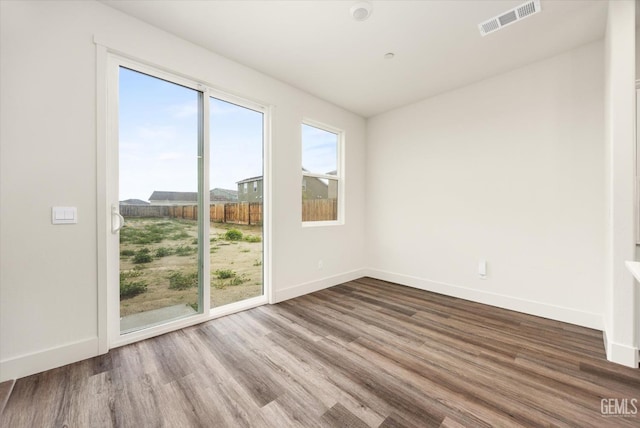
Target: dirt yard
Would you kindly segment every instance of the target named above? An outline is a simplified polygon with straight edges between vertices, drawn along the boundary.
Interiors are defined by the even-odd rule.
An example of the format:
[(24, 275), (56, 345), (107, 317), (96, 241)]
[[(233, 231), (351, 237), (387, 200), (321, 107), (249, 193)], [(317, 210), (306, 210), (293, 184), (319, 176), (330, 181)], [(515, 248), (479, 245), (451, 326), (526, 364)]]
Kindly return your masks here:
[[(160, 218), (127, 218), (120, 235), (120, 315), (124, 316), (178, 304), (185, 304), (197, 309), (198, 282), (197, 275), (197, 225), (196, 221)], [(263, 252), (262, 227), (215, 223), (211, 223), (210, 240), (211, 281), (211, 307), (216, 307), (262, 294), (263, 275), (262, 256)]]

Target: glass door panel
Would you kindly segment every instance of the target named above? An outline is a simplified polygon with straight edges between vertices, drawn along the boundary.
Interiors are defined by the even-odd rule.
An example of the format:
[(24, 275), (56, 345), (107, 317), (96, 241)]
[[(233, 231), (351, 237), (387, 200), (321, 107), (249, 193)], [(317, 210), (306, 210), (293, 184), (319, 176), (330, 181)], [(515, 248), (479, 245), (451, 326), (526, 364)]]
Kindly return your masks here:
[(263, 155), (264, 117), (263, 113), (215, 98), (210, 98), (210, 228), (211, 308), (263, 295)]
[(120, 66), (119, 71), (119, 211), (126, 221), (120, 232), (119, 261), (120, 285), (120, 332), (126, 333), (196, 314), (201, 300), (199, 249), (200, 226), (198, 222), (198, 190), (201, 150), (199, 126), (202, 98), (199, 92), (183, 86)]

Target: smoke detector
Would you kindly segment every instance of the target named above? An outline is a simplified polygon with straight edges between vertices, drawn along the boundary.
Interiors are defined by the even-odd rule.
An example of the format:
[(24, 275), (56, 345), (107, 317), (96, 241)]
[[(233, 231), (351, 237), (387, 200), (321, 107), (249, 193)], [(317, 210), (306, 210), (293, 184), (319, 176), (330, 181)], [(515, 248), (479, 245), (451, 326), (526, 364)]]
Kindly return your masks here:
[(541, 11), (540, 0), (531, 0), (497, 16), (483, 22), (478, 25), (480, 32), (482, 36), (492, 33)]
[(372, 12), (372, 7), (371, 3), (365, 1), (361, 1), (354, 4), (350, 9), (350, 13), (353, 18), (357, 21), (363, 21), (367, 19), (371, 16)]

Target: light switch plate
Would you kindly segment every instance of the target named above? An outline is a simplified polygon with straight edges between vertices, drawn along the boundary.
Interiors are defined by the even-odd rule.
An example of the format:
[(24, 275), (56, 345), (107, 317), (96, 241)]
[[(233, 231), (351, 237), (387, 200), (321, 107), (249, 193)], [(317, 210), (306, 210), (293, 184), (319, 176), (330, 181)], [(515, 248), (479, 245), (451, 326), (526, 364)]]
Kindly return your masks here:
[(76, 224), (78, 221), (77, 211), (77, 207), (52, 207), (51, 213), (52, 219), (52, 224)]

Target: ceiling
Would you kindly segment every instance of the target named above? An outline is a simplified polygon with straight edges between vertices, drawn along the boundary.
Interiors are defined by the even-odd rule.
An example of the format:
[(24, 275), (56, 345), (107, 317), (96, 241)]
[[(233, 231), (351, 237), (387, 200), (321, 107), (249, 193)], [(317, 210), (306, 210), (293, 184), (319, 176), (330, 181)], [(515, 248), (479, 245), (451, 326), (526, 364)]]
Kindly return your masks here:
[[(105, 4), (219, 54), (250, 67), (365, 117), (370, 116), (472, 83), (602, 38), (605, 31), (607, 2), (600, 0), (541, 0), (542, 12), (481, 38), (477, 24), (521, 4), (524, 0), (489, 0), (371, 1), (374, 11), (368, 20), (360, 22), (354, 20), (348, 11), (356, 0), (286, 1), (161, 1), (133, 0), (125, 1), (103, 0)], [(396, 54), (392, 60), (383, 58), (388, 51)]]

